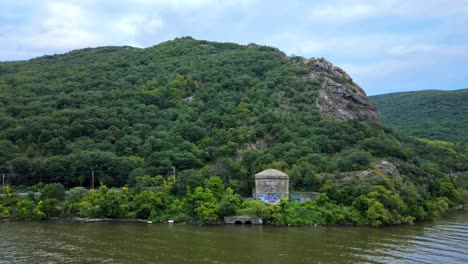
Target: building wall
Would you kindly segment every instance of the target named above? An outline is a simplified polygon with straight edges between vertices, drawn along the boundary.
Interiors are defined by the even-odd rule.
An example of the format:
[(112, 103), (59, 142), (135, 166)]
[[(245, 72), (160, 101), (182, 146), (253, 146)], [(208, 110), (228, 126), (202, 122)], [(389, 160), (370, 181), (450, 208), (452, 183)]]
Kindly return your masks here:
[(256, 177), (255, 182), (255, 198), (262, 201), (270, 203), (279, 203), (281, 197), (288, 198), (289, 194), (289, 179), (286, 177), (268, 177), (262, 176), (264, 177)]

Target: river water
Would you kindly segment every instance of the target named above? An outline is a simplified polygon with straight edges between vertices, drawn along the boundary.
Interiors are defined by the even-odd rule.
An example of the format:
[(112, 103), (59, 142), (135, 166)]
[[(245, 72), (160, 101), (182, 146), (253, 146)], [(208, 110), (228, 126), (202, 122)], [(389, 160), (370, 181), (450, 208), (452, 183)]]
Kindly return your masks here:
[(380, 228), (356, 227), (287, 227), (230, 225), (220, 226), (199, 226), (187, 224), (154, 224), (105, 222), (91, 223), (82, 223), (62, 221), (24, 222), (0, 222), (0, 263), (233, 263), (406, 263), (468, 263), (468, 210), (451, 211), (439, 219), (428, 223)]

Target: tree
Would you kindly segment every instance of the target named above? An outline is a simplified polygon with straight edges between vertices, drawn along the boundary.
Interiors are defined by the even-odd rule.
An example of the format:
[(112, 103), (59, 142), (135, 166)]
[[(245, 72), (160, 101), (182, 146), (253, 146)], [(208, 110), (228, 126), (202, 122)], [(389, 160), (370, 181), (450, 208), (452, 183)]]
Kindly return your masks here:
[[(136, 213), (136, 217), (140, 219), (147, 219), (151, 216), (152, 210), (155, 210), (156, 206), (161, 203), (160, 199), (156, 196), (155, 192), (154, 192), (150, 190), (145, 190), (135, 196), (133, 201), (132, 202), (131, 209)], [(156, 215), (156, 212), (152, 213)]]
[(234, 192), (231, 188), (227, 187), (225, 192), (220, 202), (220, 206), (219, 211), (218, 213), (220, 217), (235, 215), (237, 211), (242, 207), (243, 201), (239, 194), (234, 194)]
[(223, 195), (225, 187), (220, 177), (214, 176), (216, 177), (210, 177), (209, 179), (205, 180), (205, 188), (211, 191), (211, 192), (217, 200), (221, 199), (221, 198)]
[(198, 221), (203, 223), (210, 222), (216, 222), (218, 219), (219, 202), (214, 195), (210, 189), (204, 189), (201, 187), (197, 187), (192, 192), (188, 194), (187, 199), (188, 207), (189, 209), (189, 213), (193, 215)]
[(63, 201), (65, 198), (65, 187), (60, 183), (50, 183), (52, 184), (47, 184), (41, 189), (40, 190), (42, 199), (55, 199), (58, 201)]
[(390, 224), (392, 223), (391, 218), (392, 220), (392, 217), (390, 213), (383, 205), (383, 204), (378, 201), (374, 199), (370, 199), (372, 200), (369, 200), (369, 207), (366, 213), (368, 219), (370, 223), (373, 227), (378, 227), (382, 225)]
[(448, 180), (448, 178), (443, 178), (439, 180), (438, 180), (437, 184), (438, 188), (437, 191), (438, 196), (440, 196), (448, 198), (450, 202), (449, 205), (452, 207), (459, 204), (461, 198), (459, 190), (457, 189), (453, 183)]
[(342, 171), (353, 171), (367, 168), (371, 159), (371, 155), (368, 152), (354, 149), (355, 150), (348, 150), (343, 152), (340, 159), (339, 160), (337, 165), (339, 170)]

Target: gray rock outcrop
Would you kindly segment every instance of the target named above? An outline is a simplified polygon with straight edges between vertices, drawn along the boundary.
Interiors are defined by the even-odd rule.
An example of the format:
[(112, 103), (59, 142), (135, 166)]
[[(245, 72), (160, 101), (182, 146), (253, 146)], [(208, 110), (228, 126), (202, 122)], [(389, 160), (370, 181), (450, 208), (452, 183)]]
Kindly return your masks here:
[(322, 58), (318, 59), (305, 59), (296, 57), (292, 60), (297, 64), (305, 68), (306, 72), (302, 77), (310, 80), (314, 80), (320, 82), (320, 88), (318, 95), (317, 105), (320, 111), (322, 117), (326, 118), (342, 120), (362, 120), (376, 122), (380, 122), (380, 115), (375, 106), (369, 99), (364, 92), (352, 79), (345, 71)]

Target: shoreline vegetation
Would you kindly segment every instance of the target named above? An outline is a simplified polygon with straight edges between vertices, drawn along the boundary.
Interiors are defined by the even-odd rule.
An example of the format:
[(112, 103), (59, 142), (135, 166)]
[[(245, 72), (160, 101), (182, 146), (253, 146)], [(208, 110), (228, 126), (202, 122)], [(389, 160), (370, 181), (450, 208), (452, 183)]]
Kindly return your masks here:
[[(0, 198), (0, 218), (5, 221), (24, 220), (66, 220), (84, 222), (113, 221), (125, 221), (155, 223), (167, 222), (201, 224), (222, 224), (224, 216), (238, 215), (263, 218), (266, 224), (278, 226), (370, 226), (375, 227), (399, 224), (411, 224), (417, 221), (431, 220), (451, 209), (462, 208), (466, 201), (462, 200), (458, 189), (447, 180), (441, 179), (439, 183), (445, 196), (436, 197), (430, 200), (409, 200), (407, 195), (399, 196), (408, 190), (400, 189), (400, 193), (395, 192), (395, 187), (391, 181), (387, 181), (388, 186), (376, 185), (365, 195), (360, 195), (347, 205), (336, 198), (339, 193), (338, 186), (329, 180), (324, 183), (317, 201), (295, 202), (283, 198), (279, 204), (268, 204), (258, 200), (244, 199), (230, 187), (225, 187), (220, 177), (212, 177), (205, 180), (203, 185), (192, 189), (188, 188), (186, 196), (174, 195), (174, 178), (170, 177), (166, 180), (156, 177), (161, 184), (157, 190), (143, 190), (125, 187), (118, 189), (101, 185), (98, 190), (89, 190), (82, 187), (75, 187), (66, 192), (64, 187), (61, 183), (43, 184), (34, 187), (40, 192), (29, 192), (25, 197), (20, 197), (7, 186)], [(420, 202), (415, 204), (410, 202)]]
[[(173, 220), (162, 221), (158, 222), (154, 222), (144, 219), (113, 218), (92, 218), (70, 217), (47, 217), (40, 219), (0, 219), (0, 222), (9, 222), (32, 221), (62, 221), (66, 222), (89, 223), (109, 222), (126, 223), (131, 223), (154, 224), (170, 224), (181, 225), (185, 224), (198, 225), (208, 226), (223, 225), (238, 225), (236, 224), (228, 224), (223, 222), (225, 221), (202, 223), (189, 221), (187, 222), (173, 222)], [(270, 222), (266, 222), (260, 225), (264, 225), (278, 227), (372, 227), (368, 223), (360, 224), (350, 224), (352, 223), (344, 224), (277, 224)], [(445, 213), (451, 211), (464, 210), (468, 208), (468, 204), (463, 204), (465, 205), (460, 205), (453, 208), (449, 208)], [(413, 223), (411, 224), (422, 223), (428, 221), (435, 220), (433, 219)], [(444, 215), (442, 213), (439, 217)]]

